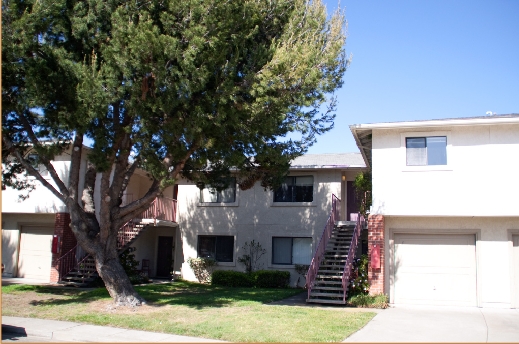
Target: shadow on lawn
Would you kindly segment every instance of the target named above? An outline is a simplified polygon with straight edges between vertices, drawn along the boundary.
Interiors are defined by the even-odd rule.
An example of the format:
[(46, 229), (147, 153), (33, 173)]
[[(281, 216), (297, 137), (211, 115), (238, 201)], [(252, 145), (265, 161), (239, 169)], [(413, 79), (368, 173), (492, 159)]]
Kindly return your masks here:
[[(168, 305), (175, 305), (192, 307), (197, 309), (225, 307), (232, 304), (255, 303), (267, 304), (279, 300), (301, 293), (301, 289), (266, 289), (244, 288), (228, 288), (182, 281), (176, 281), (171, 283), (142, 285), (143, 286), (135, 286), (136, 291), (147, 301), (148, 306), (155, 307), (160, 307)], [(43, 294), (65, 296), (65, 298), (51, 298), (43, 300), (34, 300), (29, 302), (33, 306), (46, 305), (62, 305), (74, 303), (87, 303), (104, 299), (109, 300), (110, 296), (105, 288), (99, 288), (91, 290), (79, 290), (70, 288), (41, 286), (24, 286), (18, 285), (14, 291), (19, 292), (30, 291)]]
[(266, 304), (292, 296), (301, 292), (301, 289), (266, 289), (244, 288), (232, 288), (203, 285), (195, 283), (182, 281), (169, 284), (164, 284), (151, 286), (135, 287), (142, 297), (148, 301), (150, 306), (157, 307), (168, 305), (179, 305), (191, 307), (199, 309), (206, 308), (214, 308), (223, 307), (230, 304), (257, 303)]

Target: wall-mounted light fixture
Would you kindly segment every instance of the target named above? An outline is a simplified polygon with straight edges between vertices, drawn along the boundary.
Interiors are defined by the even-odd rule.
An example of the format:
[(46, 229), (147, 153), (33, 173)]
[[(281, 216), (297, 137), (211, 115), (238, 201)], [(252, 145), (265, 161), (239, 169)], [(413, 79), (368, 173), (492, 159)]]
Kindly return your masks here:
[(343, 182), (346, 181), (346, 176), (344, 175), (342, 175), (342, 180)]

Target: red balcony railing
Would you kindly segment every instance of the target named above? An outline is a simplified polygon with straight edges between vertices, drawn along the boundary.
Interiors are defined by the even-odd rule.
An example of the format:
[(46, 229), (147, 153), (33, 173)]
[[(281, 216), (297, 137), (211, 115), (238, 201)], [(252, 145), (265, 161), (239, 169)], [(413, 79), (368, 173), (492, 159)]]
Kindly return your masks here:
[(332, 197), (332, 209), (328, 218), (321, 238), (309, 268), (306, 279), (306, 284), (308, 291), (308, 298), (310, 298), (311, 291), (314, 284), (321, 261), (323, 259), (327, 244), (330, 238), (336, 222), (340, 220), (340, 208), (341, 200), (333, 194)]

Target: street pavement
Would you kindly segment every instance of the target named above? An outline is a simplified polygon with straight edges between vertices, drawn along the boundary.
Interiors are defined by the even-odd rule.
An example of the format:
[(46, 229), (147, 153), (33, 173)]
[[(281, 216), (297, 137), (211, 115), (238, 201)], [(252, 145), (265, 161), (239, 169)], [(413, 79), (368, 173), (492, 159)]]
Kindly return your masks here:
[(40, 338), (44, 341), (89, 342), (178, 342), (186, 343), (191, 342), (201, 343), (222, 342), (217, 340), (153, 332), (141, 331), (110, 327), (81, 324), (67, 321), (46, 320), (42, 319), (2, 316), (2, 335), (7, 334), (16, 335), (20, 338), (27, 337), (29, 341)]
[(519, 309), (503, 309), (468, 307), (413, 306), (395, 306), (378, 313), (365, 327), (348, 337), (344, 342), (514, 342), (519, 343)]

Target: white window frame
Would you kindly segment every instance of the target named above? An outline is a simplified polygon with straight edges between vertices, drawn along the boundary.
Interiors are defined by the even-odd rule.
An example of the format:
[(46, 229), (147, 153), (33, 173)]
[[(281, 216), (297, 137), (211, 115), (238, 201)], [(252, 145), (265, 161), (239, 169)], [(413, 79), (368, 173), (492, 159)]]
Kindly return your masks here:
[(224, 202), (202, 202), (201, 199), (201, 192), (203, 191), (197, 188), (198, 192), (198, 206), (201, 207), (238, 207), (239, 205), (239, 198), (240, 190), (237, 183), (236, 178), (235, 181), (235, 201), (226, 203)]
[[(452, 148), (451, 131), (429, 131), (425, 132), (421, 131), (422, 132), (407, 132), (401, 133), (400, 155), (402, 170), (404, 172), (416, 172), (439, 171), (453, 171), (452, 157), (453, 159)], [(447, 163), (446, 165), (430, 165), (408, 166), (407, 163), (407, 156), (406, 139), (416, 137), (437, 137), (440, 136), (446, 137), (447, 141), (446, 149)]]
[[(45, 179), (50, 179), (49, 173), (45, 165), (38, 163), (34, 164), (31, 164), (36, 171)], [(27, 155), (28, 160), (29, 158), (30, 160), (31, 156), (35, 156), (36, 161), (37, 160), (39, 159), (39, 155), (35, 152), (33, 151)], [(37, 179), (33, 176), (29, 176), (33, 179)]]
[[(292, 250), (293, 250), (293, 240), (296, 239), (308, 239), (310, 240), (311, 250), (311, 256), (310, 261), (307, 265), (311, 264), (311, 262), (314, 252), (314, 245), (313, 238), (310, 236), (298, 235), (277, 235), (271, 237), (271, 252), (270, 257), (271, 267), (290, 268), (295, 267), (296, 264), (293, 263), (289, 264), (275, 263), (274, 260), (274, 239), (277, 238), (288, 238), (292, 239)], [(294, 252), (292, 251), (291, 254), (291, 260), (293, 260)]]
[[(216, 237), (214, 238), (221, 237), (232, 237), (233, 239), (233, 246), (232, 250), (233, 254), (232, 261), (217, 261), (216, 258), (215, 259), (218, 263), (218, 265), (225, 266), (235, 266), (236, 256), (236, 241), (237, 239), (235, 235), (229, 234), (215, 234), (211, 233), (207, 234), (202, 234), (198, 233), (197, 236), (196, 256), (199, 257), (199, 253), (200, 237)], [(216, 256), (216, 251), (215, 252), (215, 256)], [(215, 249), (216, 250), (216, 246)]]

